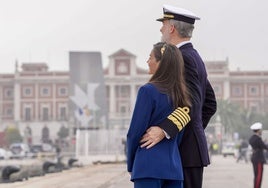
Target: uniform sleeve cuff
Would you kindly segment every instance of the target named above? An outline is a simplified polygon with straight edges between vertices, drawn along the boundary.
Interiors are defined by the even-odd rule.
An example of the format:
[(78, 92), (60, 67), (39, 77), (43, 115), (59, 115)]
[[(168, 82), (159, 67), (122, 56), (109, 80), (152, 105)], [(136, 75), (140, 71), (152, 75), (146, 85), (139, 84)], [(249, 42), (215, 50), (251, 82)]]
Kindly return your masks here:
[(163, 129), (165, 134), (169, 135), (170, 138), (174, 138), (177, 134), (179, 131), (179, 130), (175, 124), (172, 124), (174, 123), (170, 120), (166, 118), (159, 126), (159, 127)]

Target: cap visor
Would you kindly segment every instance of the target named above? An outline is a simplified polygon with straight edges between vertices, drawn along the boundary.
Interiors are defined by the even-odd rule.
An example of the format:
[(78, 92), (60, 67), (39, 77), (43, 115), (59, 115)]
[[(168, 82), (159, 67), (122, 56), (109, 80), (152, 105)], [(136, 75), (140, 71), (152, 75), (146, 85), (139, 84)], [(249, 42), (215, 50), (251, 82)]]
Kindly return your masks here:
[(156, 19), (156, 21), (160, 21), (161, 22), (167, 19), (165, 18), (160, 18)]

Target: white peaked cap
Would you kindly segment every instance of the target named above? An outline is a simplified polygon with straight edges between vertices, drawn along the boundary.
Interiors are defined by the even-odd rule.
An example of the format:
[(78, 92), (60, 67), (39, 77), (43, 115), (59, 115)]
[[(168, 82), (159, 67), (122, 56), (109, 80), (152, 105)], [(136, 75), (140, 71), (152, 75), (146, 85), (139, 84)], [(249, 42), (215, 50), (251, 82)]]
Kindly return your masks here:
[(250, 127), (251, 130), (257, 130), (262, 129), (262, 124), (259, 122), (257, 122), (252, 125)]
[(164, 14), (162, 18), (157, 19), (157, 21), (162, 21), (168, 19), (172, 19), (189, 23), (194, 24), (195, 20), (200, 20), (200, 17), (199, 17), (192, 12), (188, 10), (182, 8), (171, 6), (173, 5), (163, 5), (163, 14)]

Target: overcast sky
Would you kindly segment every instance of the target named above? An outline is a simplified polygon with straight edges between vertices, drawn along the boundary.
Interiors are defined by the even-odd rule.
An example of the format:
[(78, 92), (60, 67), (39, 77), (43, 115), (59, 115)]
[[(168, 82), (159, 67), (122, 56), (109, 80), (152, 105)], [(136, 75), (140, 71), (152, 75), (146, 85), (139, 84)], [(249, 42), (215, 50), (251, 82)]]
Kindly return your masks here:
[(137, 56), (138, 67), (147, 68), (146, 60), (154, 43), (160, 41), (161, 35), (160, 31), (161, 23), (154, 20), (162, 16), (162, 4), (169, 4), (179, 6), (190, 10), (202, 18), (196, 22), (192, 42), (204, 60), (222, 60), (229, 59), (229, 68), (235, 71), (238, 67), (242, 70), (268, 70), (268, 62), (267, 58), (268, 50), (268, 10), (268, 0), (204, 0), (200, 1), (190, 0), (71, 0), (0, 0), (0, 73), (14, 73), (14, 65), (17, 58), (20, 66), (23, 62), (46, 62), (51, 70), (69, 70), (69, 51), (101, 51), (103, 64), (105, 67), (108, 62), (108, 56), (122, 48)]

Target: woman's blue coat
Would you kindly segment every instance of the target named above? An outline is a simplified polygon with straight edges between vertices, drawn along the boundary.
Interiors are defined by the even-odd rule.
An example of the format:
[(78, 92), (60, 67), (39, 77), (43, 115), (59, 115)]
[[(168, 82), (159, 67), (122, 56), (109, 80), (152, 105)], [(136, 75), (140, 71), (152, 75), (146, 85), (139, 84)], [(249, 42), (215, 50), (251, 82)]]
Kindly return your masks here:
[(127, 169), (131, 174), (131, 180), (142, 178), (153, 178), (162, 179), (179, 180), (183, 180), (183, 174), (180, 155), (179, 153), (178, 146), (183, 133), (181, 131), (174, 139), (164, 139), (159, 143), (153, 147), (149, 149), (143, 148), (140, 147), (140, 140), (142, 136), (145, 132), (150, 126), (156, 125), (163, 121), (173, 110), (172, 103), (169, 99), (167, 95), (159, 92), (159, 91), (153, 84), (147, 83), (139, 89), (134, 110), (133, 113), (131, 123), (127, 135)]

